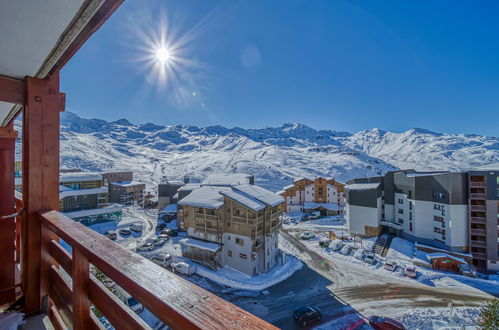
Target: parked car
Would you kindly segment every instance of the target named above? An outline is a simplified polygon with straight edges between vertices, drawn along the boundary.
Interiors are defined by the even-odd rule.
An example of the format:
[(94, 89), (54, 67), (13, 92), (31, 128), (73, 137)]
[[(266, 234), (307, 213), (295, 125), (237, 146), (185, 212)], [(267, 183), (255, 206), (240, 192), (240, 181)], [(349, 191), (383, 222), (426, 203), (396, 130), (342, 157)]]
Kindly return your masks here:
[(119, 230), (119, 234), (125, 236), (129, 235), (131, 234), (131, 230), (128, 228), (123, 228)]
[(374, 264), (376, 260), (375, 258), (375, 254), (372, 252), (366, 252), (364, 259), (364, 262), (368, 264)]
[(385, 262), (383, 267), (388, 270), (391, 271), (395, 271), (397, 267), (397, 263), (395, 261), (389, 260)]
[(174, 229), (167, 229), (168, 235), (171, 237), (177, 237), (178, 235), (178, 230)]
[(169, 239), (170, 235), (169, 237), (169, 230), (163, 230), (159, 233), (158, 237), (162, 239), (166, 239), (165, 240)]
[(146, 242), (149, 242), (155, 246), (155, 247), (162, 246), (166, 243), (165, 240), (156, 236), (147, 240)]
[(117, 238), (117, 234), (115, 230), (108, 230), (104, 233), (104, 237), (105, 236), (110, 239), (112, 240), (116, 240)]
[(386, 330), (404, 330), (405, 328), (401, 323), (393, 319), (385, 317), (377, 316), (371, 316), (369, 319), (369, 324), (373, 329)]
[(154, 248), (154, 244), (152, 242), (148, 241), (146, 241), (146, 242), (136, 248), (137, 251), (149, 251), (153, 249)]
[(173, 259), (171, 255), (169, 254), (158, 254), (151, 257), (151, 261), (152, 261), (160, 266), (164, 268), (171, 266)]
[(173, 270), (185, 275), (189, 275), (188, 276), (192, 275), (195, 271), (196, 270), (195, 265), (182, 261), (180, 262), (172, 263), (171, 265)]
[(305, 326), (308, 324), (321, 320), (322, 316), (321, 311), (316, 307), (309, 305), (305, 305), (300, 307), (294, 311), (293, 316), (294, 320), (300, 324), (300, 325)]
[(344, 245), (344, 243), (339, 239), (335, 239), (330, 245), (331, 249), (334, 251), (340, 250)]
[(307, 231), (306, 231), (301, 234), (300, 233), (300, 238), (304, 240), (307, 240), (312, 238), (315, 237), (315, 234), (311, 232)]
[(164, 223), (158, 223), (156, 226), (156, 232), (159, 232), (165, 229), (166, 228), (166, 224)]
[(341, 252), (340, 250), (341, 254), (345, 255), (349, 255), (352, 249), (353, 248), (349, 245), (345, 245), (341, 250)]
[(143, 307), (136, 299), (126, 292), (119, 287), (116, 287), (115, 293), (119, 298), (122, 301), (134, 312), (138, 314), (138, 313), (142, 312), (144, 308)]
[(476, 270), (471, 265), (467, 264), (460, 264), (459, 267), (461, 274), (463, 274), (465, 276), (473, 278), (477, 278), (478, 276), (478, 274)]
[(363, 259), (365, 255), (365, 251), (363, 249), (359, 248), (354, 254), (354, 257), (357, 259), (361, 260)]
[(416, 267), (412, 265), (406, 265), (404, 271), (404, 275), (412, 278), (416, 278), (417, 276), (417, 274)]
[(331, 243), (331, 239), (327, 238), (322, 238), (319, 242), (319, 246), (322, 247), (329, 247), (330, 243)]
[(143, 230), (143, 225), (139, 224), (133, 224), (130, 226), (130, 230), (136, 232), (142, 232)]

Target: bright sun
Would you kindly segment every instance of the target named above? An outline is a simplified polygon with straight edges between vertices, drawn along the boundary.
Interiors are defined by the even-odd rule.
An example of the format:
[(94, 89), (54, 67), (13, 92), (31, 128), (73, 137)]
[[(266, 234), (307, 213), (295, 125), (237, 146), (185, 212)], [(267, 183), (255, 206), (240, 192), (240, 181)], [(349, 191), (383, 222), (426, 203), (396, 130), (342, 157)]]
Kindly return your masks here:
[(161, 47), (156, 50), (156, 59), (162, 63), (166, 63), (170, 61), (172, 57), (171, 51), (164, 47)]

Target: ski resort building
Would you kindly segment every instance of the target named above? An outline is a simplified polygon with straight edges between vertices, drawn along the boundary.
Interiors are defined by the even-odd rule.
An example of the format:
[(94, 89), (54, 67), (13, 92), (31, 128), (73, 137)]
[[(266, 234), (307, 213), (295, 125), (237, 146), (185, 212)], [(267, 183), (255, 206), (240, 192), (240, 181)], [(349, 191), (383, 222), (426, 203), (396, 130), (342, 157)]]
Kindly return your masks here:
[(118, 205), (108, 203), (108, 188), (103, 186), (102, 175), (98, 173), (80, 172), (60, 173), (60, 190), (59, 194), (60, 200), (60, 211), (69, 218), (87, 225), (108, 221), (121, 220), (122, 208)]
[(109, 183), (108, 189), (109, 193), (109, 201), (113, 203), (118, 203), (124, 205), (143, 205), (144, 199), (144, 193), (146, 188), (145, 184), (140, 182), (134, 181), (125, 181), (121, 182), (115, 182)]
[(466, 253), (470, 252), (473, 256), (473, 264), (481, 269), (494, 270), (498, 260), (498, 197), (497, 176), (499, 171), (465, 172), (418, 172), (410, 170), (388, 172), (385, 176), (350, 180), (346, 188), (347, 203), (345, 209), (347, 227), (351, 234), (371, 237), (377, 236), (384, 230), (412, 241), (450, 251)]
[(302, 178), (294, 180), (292, 184), (283, 188), (284, 189), (277, 193), (285, 198), (284, 212), (302, 212), (309, 213), (313, 211), (320, 211), (322, 215), (334, 215), (342, 213), (342, 210), (345, 205), (344, 184), (338, 182), (334, 179), (327, 179), (323, 177), (318, 177), (314, 179)]
[(184, 229), (187, 230), (188, 237), (180, 241), (182, 249), (182, 255), (215, 269), (219, 267), (229, 266), (248, 275), (256, 275), (260, 273), (265, 273), (274, 267), (278, 261), (278, 231), (281, 225), (280, 218), (281, 212), (280, 208), (284, 202), (283, 198), (265, 189), (254, 185), (244, 184), (232, 186), (214, 186), (206, 185), (194, 190), (177, 204), (182, 207)]

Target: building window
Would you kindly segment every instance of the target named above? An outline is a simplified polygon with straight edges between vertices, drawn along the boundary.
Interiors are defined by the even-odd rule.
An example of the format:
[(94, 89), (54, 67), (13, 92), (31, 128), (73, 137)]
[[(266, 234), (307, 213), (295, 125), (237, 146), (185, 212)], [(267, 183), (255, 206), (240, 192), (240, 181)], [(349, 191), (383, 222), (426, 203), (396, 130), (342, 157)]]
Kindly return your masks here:
[(237, 244), (238, 244), (242, 246), (244, 245), (244, 241), (242, 239), (238, 238), (237, 237), (235, 241), (236, 243)]
[(231, 257), (232, 257), (232, 250), (228, 250), (228, 256)]
[(445, 194), (440, 192), (436, 193), (433, 193), (433, 197), (436, 198), (443, 199), (445, 198)]
[(239, 255), (241, 259), (247, 259), (247, 255), (242, 253), (239, 254), (241, 255)]
[(412, 204), (413, 203), (409, 202), (409, 209), (412, 210), (413, 206), (412, 208)]
[(398, 217), (398, 222), (399, 224), (403, 224), (404, 223), (403, 219), (399, 218)]
[(412, 220), (412, 212), (409, 212), (409, 220)]
[(401, 204), (403, 204), (403, 199), (398, 199), (398, 203)]
[(412, 222), (410, 222), (409, 225), (409, 231), (410, 231), (414, 230), (412, 228)]
[(404, 214), (403, 209), (398, 209), (398, 213), (401, 214), (403, 214), (403, 212)]

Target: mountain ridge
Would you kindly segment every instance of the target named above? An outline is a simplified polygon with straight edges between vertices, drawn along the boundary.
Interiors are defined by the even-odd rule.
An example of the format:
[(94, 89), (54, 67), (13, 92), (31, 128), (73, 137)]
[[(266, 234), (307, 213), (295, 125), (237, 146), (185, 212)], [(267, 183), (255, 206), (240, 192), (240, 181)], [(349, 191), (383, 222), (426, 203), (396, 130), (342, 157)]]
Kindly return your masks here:
[(323, 175), (345, 181), (355, 177), (381, 175), (387, 171), (402, 168), (412, 168), (418, 170), (465, 170), (499, 163), (499, 138), (476, 135), (439, 133), (421, 128), (413, 128), (401, 133), (395, 133), (376, 129), (364, 130), (353, 134), (332, 130), (317, 130), (300, 123), (286, 123), (279, 127), (266, 127), (258, 129), (247, 129), (238, 127), (228, 128), (219, 125), (202, 127), (190, 125), (159, 125), (152, 123), (134, 124), (125, 119), (110, 122), (99, 119), (85, 119), (71, 112), (64, 112), (61, 117), (61, 165), (68, 167), (80, 167), (86, 170), (134, 170), (137, 178), (149, 184), (151, 189), (165, 179), (177, 179), (188, 176), (194, 179), (201, 179), (212, 172), (244, 172), (255, 175), (257, 183), (276, 191), (290, 183), (293, 177)]

